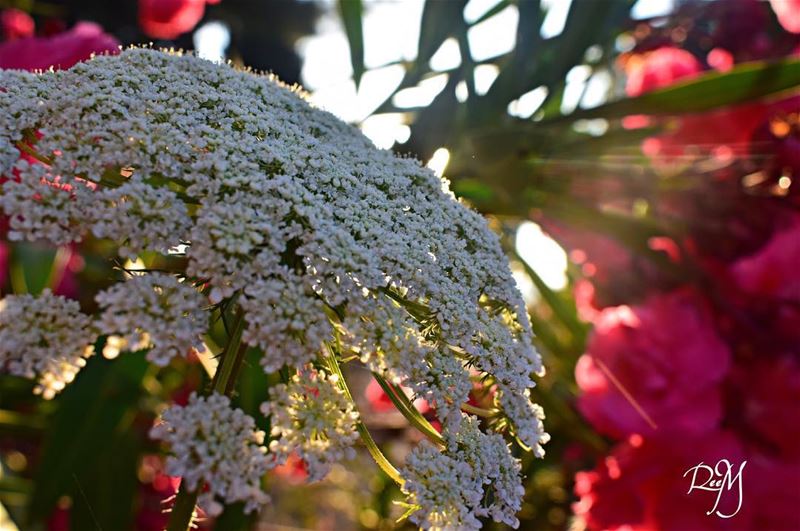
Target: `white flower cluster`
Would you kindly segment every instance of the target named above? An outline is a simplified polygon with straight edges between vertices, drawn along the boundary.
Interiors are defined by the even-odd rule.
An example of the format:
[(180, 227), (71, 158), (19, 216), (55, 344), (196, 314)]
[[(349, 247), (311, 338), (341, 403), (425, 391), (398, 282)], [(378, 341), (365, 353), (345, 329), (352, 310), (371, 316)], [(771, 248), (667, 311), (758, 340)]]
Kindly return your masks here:
[[(539, 409), (530, 404), (529, 391), (542, 368), (523, 303), (497, 239), (482, 217), (457, 201), (432, 172), (415, 161), (376, 148), (357, 129), (314, 107), (272, 79), (185, 55), (133, 48), (115, 56), (102, 56), (64, 71), (35, 74), (2, 70), (0, 79), (0, 175), (20, 175), (1, 184), (0, 207), (10, 219), (10, 238), (44, 239), (60, 245), (92, 235), (114, 241), (121, 257), (186, 245), (185, 277), (206, 288), (212, 304), (234, 299), (246, 318), (244, 342), (261, 350), (263, 369), (298, 368), (318, 357), (325, 343), (334, 343), (392, 381), (405, 385), (435, 406), (446, 434), (458, 435), (462, 428), (460, 409), (471, 391), (470, 369), (489, 375), (501, 391), (501, 403), (517, 436), (539, 454), (546, 439)], [(147, 280), (112, 288), (99, 301), (108, 309), (102, 330), (152, 345), (151, 360), (164, 364), (195, 337), (207, 320), (196, 318), (193, 296), (151, 290)], [(282, 431), (278, 446), (314, 442), (304, 453), (320, 472), (343, 453), (342, 426), (352, 424), (353, 414), (333, 391), (325, 391), (330, 408), (303, 398), (303, 384), (294, 381), (275, 395), (275, 402), (319, 417), (313, 436), (290, 443), (294, 434), (311, 433), (288, 416), (277, 423)], [(159, 335), (156, 318), (175, 324), (174, 335)], [(138, 310), (131, 303), (140, 287), (147, 302)], [(334, 389), (328, 377), (320, 377), (320, 389)], [(30, 153), (26, 159), (13, 156), (17, 149)], [(268, 408), (278, 418), (277, 405)]]
[(85, 358), (93, 354), (95, 335), (92, 331), (90, 317), (81, 313), (78, 302), (54, 295), (46, 289), (40, 296), (24, 295), (8, 295), (0, 301), (0, 370), (15, 375), (39, 380), (35, 391), (47, 399), (52, 398), (68, 384), (85, 364)]
[(282, 464), (294, 450), (306, 463), (310, 481), (320, 480), (326, 476), (333, 464), (344, 459), (353, 459), (355, 455), (352, 445), (358, 438), (356, 427), (358, 416), (353, 403), (336, 384), (337, 376), (329, 376), (320, 371), (305, 370), (293, 377), (289, 383), (275, 386), (270, 389), (270, 401), (261, 405), (262, 413), (271, 417), (271, 435), (276, 438), (270, 443), (269, 449)]
[(173, 357), (186, 355), (192, 347), (202, 348), (201, 337), (208, 327), (207, 315), (204, 311), (205, 299), (195, 288), (164, 272), (133, 276), (128, 280), (113, 285), (95, 297), (101, 311), (97, 325), (101, 333), (109, 335), (108, 347), (117, 351), (112, 353), (103, 352), (111, 358), (120, 350), (134, 351), (149, 348), (147, 359), (156, 365), (166, 366)]
[(166, 471), (169, 475), (180, 476), (191, 491), (206, 485), (209, 490), (201, 492), (198, 500), (201, 507), (212, 517), (222, 512), (223, 503), (245, 502), (245, 512), (257, 510), (270, 501), (268, 496), (261, 489), (261, 477), (275, 464), (264, 445), (265, 433), (256, 428), (255, 421), (241, 410), (232, 408), (227, 397), (217, 394), (206, 397), (199, 397), (193, 392), (186, 407), (173, 406), (162, 413), (160, 421), (151, 429), (151, 437), (170, 444), (172, 455), (167, 458)]
[[(481, 529), (481, 523), (478, 517), (487, 517), (515, 528), (520, 524), (515, 515), (520, 508), (524, 489), (521, 482), (519, 461), (510, 454), (506, 443), (501, 435), (494, 433), (487, 434), (481, 431), (476, 417), (465, 417), (460, 432), (454, 436), (449, 436), (445, 451), (441, 452), (431, 443), (425, 440), (408, 455), (402, 474), (405, 481), (403, 488), (409, 496), (410, 502), (419, 508), (408, 518), (424, 529), (438, 530), (453, 529)], [(486, 496), (487, 489), (491, 491), (491, 496)]]
[(91, 230), (96, 237), (109, 239), (120, 242), (119, 255), (126, 258), (134, 258), (144, 250), (152, 249), (164, 253), (179, 242), (182, 235), (187, 234), (191, 221), (186, 207), (173, 191), (163, 188), (156, 188), (140, 181), (131, 181), (114, 188), (104, 189), (98, 192), (93, 211)]

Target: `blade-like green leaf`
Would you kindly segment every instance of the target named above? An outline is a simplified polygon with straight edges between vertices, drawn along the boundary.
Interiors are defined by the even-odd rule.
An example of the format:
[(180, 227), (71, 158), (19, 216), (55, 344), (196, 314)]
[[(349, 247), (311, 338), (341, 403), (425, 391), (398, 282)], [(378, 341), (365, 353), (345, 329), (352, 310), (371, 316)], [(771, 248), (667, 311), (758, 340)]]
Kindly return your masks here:
[(467, 0), (427, 0), (424, 7), (421, 22), (416, 65), (417, 71), (426, 70), (428, 62), (446, 39), (453, 34), (458, 26), (464, 25), (463, 12)]
[(365, 72), (364, 53), (363, 22), (363, 6), (361, 0), (339, 0), (338, 6), (348, 40), (354, 79), (357, 88), (359, 87), (361, 78)]
[(127, 432), (117, 434), (106, 442), (100, 453), (93, 460), (93, 465), (83, 467), (73, 475), (73, 503), (70, 511), (71, 529), (92, 530), (120, 530), (133, 529), (134, 505), (138, 484), (137, 469), (140, 451), (140, 442), (137, 435)]
[(110, 361), (98, 356), (93, 357), (71, 385), (58, 398), (58, 409), (51, 420), (50, 426), (36, 473), (34, 491), (29, 508), (29, 517), (33, 522), (41, 521), (49, 516), (59, 497), (65, 494), (81, 497), (74, 478), (78, 477), (85, 494), (86, 482), (85, 470), (99, 465), (101, 457), (113, 440), (129, 428), (128, 424), (133, 418), (134, 407), (142, 392), (141, 383), (148, 365), (142, 352), (125, 354), (118, 359)]
[(800, 59), (787, 59), (773, 62), (756, 61), (742, 64), (726, 73), (714, 72), (633, 98), (628, 98), (616, 101), (591, 109), (577, 111), (565, 117), (558, 117), (553, 120), (602, 118), (611, 119), (635, 114), (668, 115), (704, 111), (753, 100), (795, 87), (800, 88)]

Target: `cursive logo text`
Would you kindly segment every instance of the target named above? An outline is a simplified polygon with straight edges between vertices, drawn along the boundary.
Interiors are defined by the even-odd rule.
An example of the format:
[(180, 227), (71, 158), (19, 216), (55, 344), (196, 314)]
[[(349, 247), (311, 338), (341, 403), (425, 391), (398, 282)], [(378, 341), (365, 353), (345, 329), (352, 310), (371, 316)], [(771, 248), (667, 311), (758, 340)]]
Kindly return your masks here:
[[(714, 513), (721, 518), (731, 518), (738, 513), (742, 505), (742, 473), (748, 461), (743, 461), (739, 467), (738, 472), (734, 473), (734, 465), (726, 459), (721, 459), (714, 467), (701, 463), (688, 469), (683, 476), (684, 478), (691, 473), (691, 484), (687, 494), (691, 494), (693, 490), (704, 490), (718, 493), (714, 505), (706, 514), (710, 515)], [(723, 514), (718, 508), (724, 494), (731, 496), (739, 496), (735, 511), (730, 514)]]

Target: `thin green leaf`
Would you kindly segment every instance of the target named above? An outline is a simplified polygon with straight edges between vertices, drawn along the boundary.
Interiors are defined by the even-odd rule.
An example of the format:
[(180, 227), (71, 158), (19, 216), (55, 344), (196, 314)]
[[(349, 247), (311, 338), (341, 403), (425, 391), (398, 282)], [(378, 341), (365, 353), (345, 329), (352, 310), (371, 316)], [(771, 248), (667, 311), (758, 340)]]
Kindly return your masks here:
[(426, 70), (430, 59), (448, 37), (454, 34), (457, 27), (464, 24), (463, 11), (467, 0), (427, 0), (424, 6), (421, 20), (420, 33), (416, 63), (418, 70)]
[(361, 0), (339, 0), (338, 5), (340, 13), (348, 40), (354, 79), (357, 88), (359, 87), (361, 79), (365, 71), (364, 52), (363, 23), (363, 6)]
[(470, 26), (474, 26), (479, 24), (499, 13), (511, 4), (510, 0), (501, 0), (486, 12), (477, 19), (469, 24)]
[(741, 64), (727, 73), (714, 72), (633, 98), (619, 100), (591, 109), (576, 111), (569, 115), (556, 118), (553, 120), (568, 120), (599, 118), (613, 119), (635, 114), (670, 115), (703, 111), (754, 100), (789, 89), (800, 86), (800, 59), (787, 59), (773, 62), (758, 61)]
[(119, 433), (108, 439), (98, 455), (94, 457), (92, 465), (88, 465), (75, 472), (73, 476), (73, 502), (70, 512), (71, 529), (90, 530), (123, 530), (132, 528), (134, 512), (134, 502), (138, 486), (137, 471), (139, 456), (141, 450), (138, 435), (129, 432)]
[[(101, 461), (103, 453), (119, 433), (124, 433), (133, 417), (134, 408), (142, 393), (141, 382), (148, 366), (143, 352), (125, 354), (113, 362), (97, 356), (90, 359), (86, 368), (81, 371), (75, 381), (57, 398), (59, 407), (51, 422), (37, 470), (34, 491), (29, 508), (29, 518), (33, 521), (41, 521), (50, 514), (60, 496), (65, 494), (78, 495), (75, 476), (80, 479), (86, 468), (98, 466)], [(125, 501), (130, 504), (134, 501), (129, 498)]]

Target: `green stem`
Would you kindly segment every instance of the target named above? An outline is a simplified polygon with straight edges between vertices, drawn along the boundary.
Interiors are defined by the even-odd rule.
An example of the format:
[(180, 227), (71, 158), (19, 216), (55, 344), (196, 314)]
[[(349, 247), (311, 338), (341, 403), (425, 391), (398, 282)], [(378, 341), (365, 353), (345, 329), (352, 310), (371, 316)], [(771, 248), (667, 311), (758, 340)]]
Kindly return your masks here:
[[(356, 424), (356, 428), (367, 449), (375, 462), (395, 483), (402, 486), (404, 482), (399, 472), (386, 457), (377, 445), (371, 435), (367, 427), (359, 420)], [(337, 384), (351, 402), (355, 404), (333, 350), (329, 348), (329, 354), (327, 357), (327, 363), (333, 373), (338, 377)]]
[[(211, 388), (211, 393), (219, 393), (228, 396), (232, 393), (242, 360), (247, 349), (245, 344), (242, 344), (241, 339), (244, 328), (245, 320), (241, 311), (237, 314), (231, 336), (221, 356), (221, 360), (213, 377)], [(166, 531), (186, 531), (191, 529), (195, 514), (195, 510), (198, 494), (203, 485), (198, 485), (194, 491), (189, 491), (185, 482), (181, 482), (181, 486), (175, 498)]]
[(479, 416), (489, 418), (495, 416), (495, 412), (490, 410), (474, 406), (467, 403), (461, 404), (461, 410)]
[(396, 407), (411, 424), (434, 443), (440, 445), (444, 445), (444, 440), (440, 433), (423, 417), (401, 389), (397, 389), (380, 375), (380, 374), (373, 372), (373, 376)]

